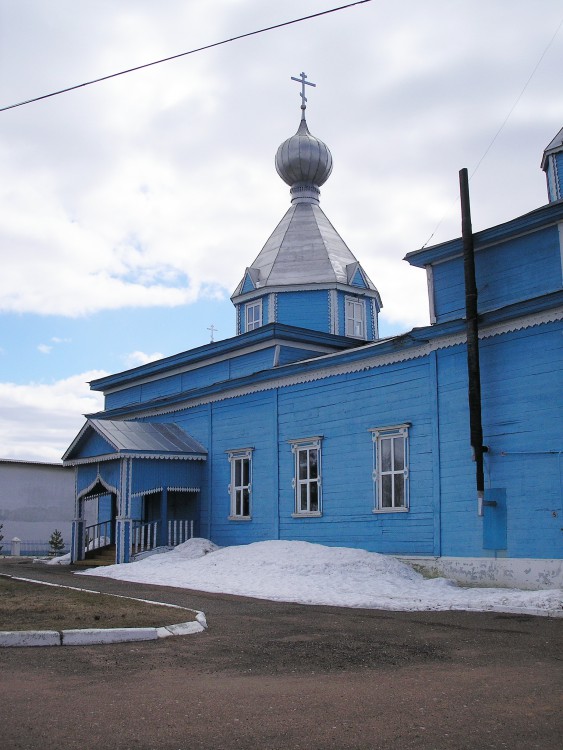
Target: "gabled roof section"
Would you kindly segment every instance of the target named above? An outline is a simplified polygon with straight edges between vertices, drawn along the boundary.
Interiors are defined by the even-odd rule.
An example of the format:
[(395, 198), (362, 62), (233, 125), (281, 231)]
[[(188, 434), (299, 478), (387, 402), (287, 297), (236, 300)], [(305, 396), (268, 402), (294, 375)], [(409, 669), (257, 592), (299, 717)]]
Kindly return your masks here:
[(253, 291), (257, 288), (259, 280), (259, 269), (247, 268), (243, 279), (240, 286), (240, 293), (244, 294), (248, 292)]
[(358, 262), (347, 265), (348, 284), (355, 287), (370, 289), (374, 287), (371, 281), (359, 263)]
[(62, 458), (65, 465), (90, 461), (95, 457), (106, 459), (122, 457), (196, 459), (205, 460), (207, 453), (206, 449), (177, 425), (172, 423), (141, 422), (125, 420), (88, 419), (75, 439)]
[(541, 168), (545, 171), (547, 167), (547, 158), (553, 153), (563, 150), (563, 127), (548, 145), (544, 151), (542, 159)]
[[(256, 286), (260, 288), (289, 286), (308, 284), (338, 284), (349, 285), (350, 281), (347, 268), (352, 264), (360, 267), (356, 258), (330, 222), (320, 207), (314, 203), (296, 203), (290, 207), (248, 270), (258, 274)], [(245, 292), (245, 277), (233, 295), (234, 298)], [(362, 272), (367, 289), (377, 291), (375, 287), (366, 274)]]

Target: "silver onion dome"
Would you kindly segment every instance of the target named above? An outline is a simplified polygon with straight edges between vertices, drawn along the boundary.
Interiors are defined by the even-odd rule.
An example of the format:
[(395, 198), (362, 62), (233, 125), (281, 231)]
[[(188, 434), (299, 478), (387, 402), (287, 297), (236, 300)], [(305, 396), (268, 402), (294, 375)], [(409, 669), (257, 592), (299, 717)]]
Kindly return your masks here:
[(326, 144), (310, 133), (303, 112), (303, 116), (296, 134), (285, 141), (278, 148), (275, 159), (276, 170), (283, 181), (291, 187), (292, 203), (301, 202), (313, 202), (318, 203), (320, 192), (319, 187), (325, 183), (332, 171), (332, 155)]

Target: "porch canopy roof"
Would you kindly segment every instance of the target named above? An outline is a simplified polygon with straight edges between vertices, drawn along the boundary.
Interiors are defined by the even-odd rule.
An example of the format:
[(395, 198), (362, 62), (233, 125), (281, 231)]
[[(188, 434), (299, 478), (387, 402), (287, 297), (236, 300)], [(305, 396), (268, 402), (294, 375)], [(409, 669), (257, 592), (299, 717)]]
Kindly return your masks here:
[(75, 465), (119, 458), (143, 458), (189, 460), (207, 460), (207, 450), (175, 423), (142, 422), (126, 420), (88, 419), (63, 456), (63, 465)]

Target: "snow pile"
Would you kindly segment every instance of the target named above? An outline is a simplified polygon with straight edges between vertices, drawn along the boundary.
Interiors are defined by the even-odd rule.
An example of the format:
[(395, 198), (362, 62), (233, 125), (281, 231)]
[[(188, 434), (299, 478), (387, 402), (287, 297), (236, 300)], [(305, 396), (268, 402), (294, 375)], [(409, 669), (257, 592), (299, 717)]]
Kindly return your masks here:
[(461, 587), (444, 578), (426, 579), (407, 565), (391, 557), (356, 549), (333, 547), (295, 541), (269, 541), (240, 546), (220, 548), (206, 539), (192, 539), (168, 553), (156, 555), (129, 564), (109, 566), (85, 571), (81, 574), (110, 577), (116, 579), (288, 602), (389, 610), (438, 610), (459, 609), (515, 611), (528, 610), (560, 610), (563, 606), (562, 590), (526, 591), (513, 589)]

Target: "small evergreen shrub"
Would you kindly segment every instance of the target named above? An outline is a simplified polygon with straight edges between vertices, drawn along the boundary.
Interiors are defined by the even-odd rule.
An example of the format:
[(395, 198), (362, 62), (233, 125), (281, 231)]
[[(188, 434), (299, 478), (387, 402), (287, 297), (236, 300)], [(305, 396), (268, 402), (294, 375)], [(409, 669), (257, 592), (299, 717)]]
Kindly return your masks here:
[(49, 540), (49, 544), (51, 548), (51, 554), (54, 556), (61, 553), (64, 548), (64, 541), (61, 533), (59, 530), (55, 529), (51, 536)]

